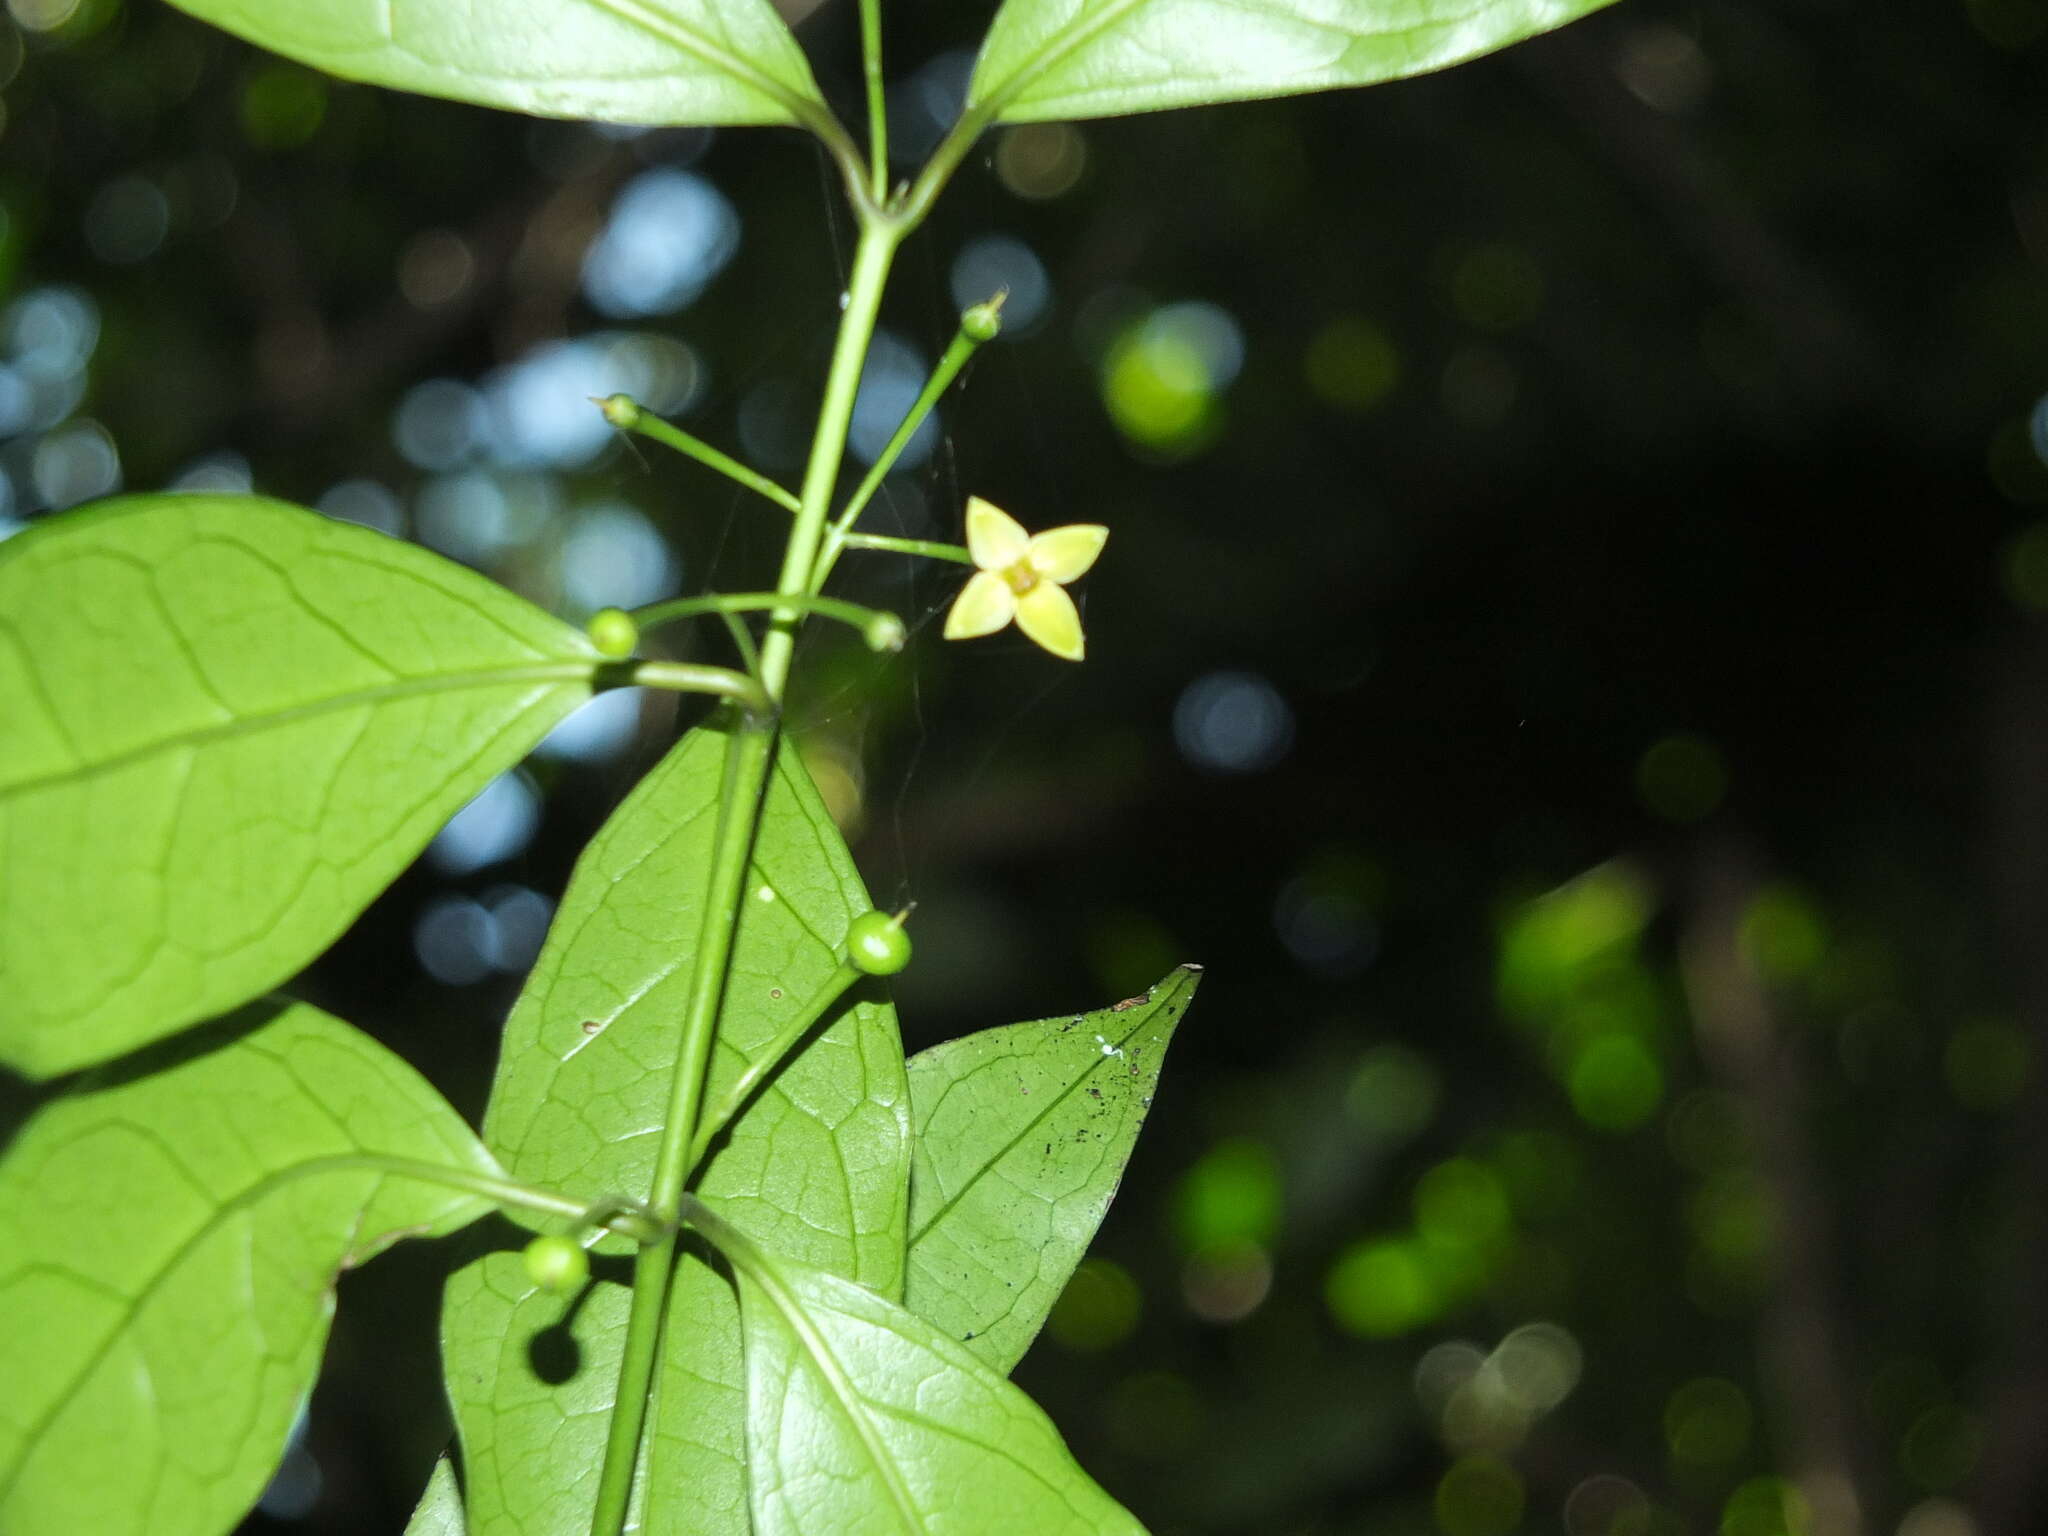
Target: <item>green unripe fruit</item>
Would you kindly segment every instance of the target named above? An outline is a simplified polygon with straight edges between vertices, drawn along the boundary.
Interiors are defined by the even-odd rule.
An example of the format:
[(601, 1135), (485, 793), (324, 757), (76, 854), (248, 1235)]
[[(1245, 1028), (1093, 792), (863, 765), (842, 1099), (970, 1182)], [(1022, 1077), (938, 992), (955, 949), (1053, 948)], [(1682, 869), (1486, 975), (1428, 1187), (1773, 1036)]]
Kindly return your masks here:
[(961, 329), (975, 343), (985, 343), (995, 338), (1001, 331), (1000, 309), (1007, 294), (1004, 293), (989, 301), (971, 306), (962, 314)]
[(587, 635), (603, 656), (615, 660), (629, 658), (637, 648), (639, 637), (637, 626), (629, 614), (615, 607), (607, 607), (592, 615), (586, 626)]
[(529, 1279), (543, 1290), (560, 1293), (579, 1289), (588, 1278), (589, 1260), (583, 1248), (569, 1237), (553, 1235), (535, 1237), (523, 1251), (523, 1263)]
[(872, 975), (892, 975), (904, 970), (912, 957), (912, 944), (898, 917), (872, 910), (856, 916), (849, 928), (846, 942), (848, 962), (862, 972)]
[(610, 424), (621, 429), (630, 430), (638, 426), (642, 415), (642, 410), (638, 402), (626, 394), (619, 393), (597, 400), (602, 412)]

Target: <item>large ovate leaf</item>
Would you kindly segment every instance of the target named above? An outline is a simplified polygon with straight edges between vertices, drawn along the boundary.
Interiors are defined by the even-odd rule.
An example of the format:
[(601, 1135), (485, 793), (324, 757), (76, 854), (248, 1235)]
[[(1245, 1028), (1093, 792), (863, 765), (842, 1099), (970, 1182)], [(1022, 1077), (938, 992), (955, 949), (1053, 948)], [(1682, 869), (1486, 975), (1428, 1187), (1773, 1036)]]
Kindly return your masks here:
[(649, 124), (788, 124), (821, 99), (804, 55), (768, 0), (503, 0), (458, 4), (442, 0), (174, 0), (182, 9), (264, 47), (346, 79), (539, 115)]
[(1048, 1418), (1030, 1399), (960, 1343), (891, 1301), (838, 1276), (727, 1240), (741, 1297), (747, 1384), (747, 1442), (755, 1536), (1096, 1536), (1142, 1536), (1142, 1526), (1080, 1470)]
[(1007, 1373), (1021, 1359), (1089, 1244), (1114, 1195), (1152, 1099), (1166, 1047), (1200, 980), (1199, 967), (1182, 966), (1144, 995), (1095, 1012), (1002, 1027), (943, 1043), (912, 1058), (908, 1070), (914, 1126), (912, 1190), (905, 1305), (996, 1369)]
[[(536, 968), (512, 1015), (485, 1127), (486, 1140), (517, 1176), (590, 1191), (645, 1196), (668, 1103), (718, 809), (726, 737), (706, 728), (691, 733), (644, 779), (583, 854)], [(573, 1305), (535, 1290), (513, 1255), (500, 1252), (466, 1268), (450, 1280), (442, 1323), (448, 1382), (461, 1431), (472, 1536), (579, 1536), (588, 1530), (628, 1308), (623, 1269), (599, 1264), (599, 1280)], [(863, 986), (764, 1087), (713, 1153), (696, 1187), (704, 1199), (809, 1263), (900, 1294), (907, 1204), (908, 1098), (894, 1016), (877, 984)], [(711, 1075), (712, 1101), (834, 975), (848, 923), (871, 904), (798, 756), (785, 745), (776, 761), (750, 869)], [(694, 1256), (677, 1266), (655, 1404), (642, 1452), (641, 1530), (666, 1536), (744, 1536), (743, 1397), (737, 1313), (728, 1281)]]
[(450, 1456), (444, 1455), (438, 1459), (425, 1489), (406, 1527), (404, 1536), (466, 1536), (461, 1495)]
[(1611, 0), (1005, 0), (987, 35), (970, 83), (969, 110), (996, 120), (1015, 122), (1087, 118), (1365, 85), (1440, 69), (1567, 23)]
[(49, 520), (0, 546), (0, 1062), (39, 1077), (94, 1063), (231, 1008), (282, 982), (326, 947), (471, 796), (587, 697), (600, 658), (584, 636), (483, 578), (420, 548), (274, 500), (220, 494), (130, 496)]
[(401, 1237), (450, 1232), (488, 1209), (484, 1199), (417, 1176), (419, 1163), (494, 1175), (498, 1169), (462, 1120), (410, 1067), (366, 1036), (309, 1005), (265, 1003), (138, 1059), (87, 1077), (32, 1115), (0, 1164), (0, 1532), (207, 1536), (231, 1528), (264, 1488), (319, 1365), (338, 1270), (364, 1262)]

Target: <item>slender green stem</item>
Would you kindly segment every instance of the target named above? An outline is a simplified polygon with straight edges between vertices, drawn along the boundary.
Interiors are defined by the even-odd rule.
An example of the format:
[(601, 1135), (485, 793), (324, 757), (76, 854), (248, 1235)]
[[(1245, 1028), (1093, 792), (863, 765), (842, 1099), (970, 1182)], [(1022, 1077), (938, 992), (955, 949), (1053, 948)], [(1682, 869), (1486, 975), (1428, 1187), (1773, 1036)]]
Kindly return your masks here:
[(849, 548), (893, 552), (971, 565), (974, 561), (969, 551), (962, 546), (945, 543), (855, 532), (846, 535), (843, 542)]
[(614, 1198), (591, 1203), (549, 1189), (456, 1166), (378, 1154), (345, 1154), (322, 1161), (329, 1167), (357, 1167), (472, 1193), (499, 1206), (601, 1226), (641, 1243), (653, 1241), (667, 1235), (669, 1227), (631, 1203)]
[(869, 195), (867, 171), (859, 151), (847, 131), (834, 114), (821, 103), (803, 102), (792, 103), (793, 114), (800, 124), (816, 136), (833, 159), (841, 174), (851, 205), (865, 218), (879, 211), (878, 201)]
[(757, 1088), (779, 1067), (782, 1061), (863, 974), (849, 962), (843, 962), (815, 996), (799, 1011), (775, 1038), (753, 1056), (748, 1065), (717, 1100), (704, 1108), (689, 1161), (693, 1169), (702, 1162), (712, 1143), (751, 1098)]
[(869, 194), (876, 206), (880, 207), (887, 195), (887, 136), (882, 59), (881, 29), (879, 0), (860, 0), (860, 25), (869, 128), (870, 166)]
[[(875, 326), (886, 278), (902, 236), (891, 223), (870, 219), (863, 224), (847, 292), (847, 300), (831, 363), (798, 509), (776, 589), (789, 597), (808, 595), (824, 531), (828, 504), (839, 474), (862, 368)], [(762, 648), (762, 679), (771, 697), (779, 701), (786, 683), (800, 608), (786, 606), (775, 611)]]
[(761, 682), (745, 673), (722, 667), (669, 661), (638, 661), (631, 664), (628, 680), (633, 684), (668, 691), (705, 694), (732, 699), (744, 705), (750, 714), (759, 715), (769, 712), (770, 702)]
[(628, 395), (615, 394), (597, 401), (608, 422), (622, 430), (634, 432), (660, 443), (720, 473), (791, 512), (798, 510), (798, 498), (784, 487), (714, 447), (644, 409)]
[[(855, 206), (863, 225), (802, 491), (776, 589), (783, 602), (774, 610), (761, 655), (761, 688), (771, 709), (733, 730), (724, 766), (720, 809), (667, 1116), (663, 1122), (649, 1207), (659, 1217), (672, 1217), (680, 1207), (697, 1136), (706, 1068), (722, 1002), (744, 880), (774, 758), (778, 724), (772, 711), (780, 702), (827, 515), (827, 503), (837, 480), (861, 370), (874, 330), (886, 277), (901, 237), (896, 228), (857, 196)], [(674, 1236), (642, 1248), (636, 1260), (631, 1308), (592, 1524), (593, 1536), (618, 1536), (626, 1520), (677, 1249)]]
[[(721, 802), (678, 1053), (648, 1205), (658, 1220), (674, 1221), (688, 1173), (705, 1078), (739, 915), (741, 894), (776, 734), (772, 719), (750, 721), (730, 733), (723, 771)], [(626, 1519), (676, 1253), (673, 1232), (663, 1241), (642, 1248), (636, 1259), (631, 1309), (592, 1528), (600, 1536), (617, 1536)]]
[(812, 581), (812, 591), (821, 590), (858, 519), (919, 428), (983, 342), (994, 336), (1001, 296), (970, 310), (919, 394), (825, 536), (823, 548)]
[(942, 140), (907, 191), (891, 205), (889, 212), (901, 234), (906, 234), (924, 220), (937, 197), (994, 117), (994, 110), (987, 102), (965, 111)]
[(904, 636), (903, 622), (896, 615), (839, 599), (817, 596), (792, 599), (773, 593), (744, 593), (740, 594), (713, 594), (699, 597), (668, 600), (633, 611), (631, 618), (643, 630), (666, 622), (711, 613), (729, 615), (791, 606), (841, 622), (860, 631), (872, 650), (900, 650)]
[(721, 612), (721, 618), (747, 671), (758, 680), (760, 663), (758, 646), (752, 633), (737, 614)]

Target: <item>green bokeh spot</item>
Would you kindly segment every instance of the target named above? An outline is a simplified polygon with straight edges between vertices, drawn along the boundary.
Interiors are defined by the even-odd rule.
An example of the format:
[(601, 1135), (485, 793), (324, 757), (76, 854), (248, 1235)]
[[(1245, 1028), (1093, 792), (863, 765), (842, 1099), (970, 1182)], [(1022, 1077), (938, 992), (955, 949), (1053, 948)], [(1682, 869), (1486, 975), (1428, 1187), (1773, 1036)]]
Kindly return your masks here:
[(1444, 1536), (1506, 1536), (1521, 1523), (1526, 1501), (1523, 1480), (1512, 1467), (1492, 1456), (1477, 1454), (1458, 1458), (1440, 1479), (1433, 1502), (1437, 1526)]
[(1773, 981), (1790, 981), (1809, 975), (1826, 952), (1828, 938), (1825, 922), (1815, 905), (1802, 894), (1786, 886), (1776, 885), (1759, 892), (1743, 915), (1740, 928), (1741, 947), (1764, 977)]
[(1392, 394), (1400, 379), (1400, 357), (1392, 341), (1380, 327), (1364, 317), (1352, 315), (1335, 319), (1319, 330), (1310, 343), (1304, 359), (1304, 370), (1310, 389), (1324, 403), (1336, 409), (1360, 415), (1370, 412)]
[(1732, 1462), (1746, 1451), (1755, 1419), (1747, 1397), (1738, 1385), (1720, 1377), (1702, 1377), (1686, 1382), (1672, 1393), (1666, 1404), (1663, 1422), (1667, 1446), (1673, 1460), (1697, 1467), (1710, 1467)]
[(269, 62), (256, 69), (244, 86), (239, 109), (244, 136), (258, 149), (285, 150), (303, 145), (317, 132), (325, 117), (329, 91), (325, 79), (315, 72), (284, 62)]
[(1435, 1117), (1442, 1085), (1435, 1067), (1419, 1053), (1402, 1045), (1389, 1043), (1373, 1047), (1364, 1055), (1345, 1093), (1345, 1108), (1356, 1122), (1376, 1136), (1391, 1141), (1404, 1141), (1423, 1131)]
[(1501, 1179), (1490, 1168), (1469, 1158), (1457, 1157), (1439, 1164), (1420, 1177), (1413, 1197), (1417, 1231), (1428, 1246), (1438, 1250), (1491, 1249), (1507, 1236), (1510, 1226), (1510, 1205)]
[(1142, 1312), (1142, 1292), (1133, 1277), (1120, 1265), (1106, 1259), (1090, 1258), (1079, 1264), (1048, 1316), (1047, 1329), (1058, 1344), (1077, 1353), (1096, 1353), (1112, 1347), (1131, 1335)]
[(1720, 1536), (1811, 1536), (1810, 1512), (1805, 1499), (1791, 1483), (1781, 1478), (1764, 1476), (1748, 1479), (1735, 1489), (1724, 1504), (1720, 1524)]
[(1701, 821), (1721, 805), (1730, 784), (1726, 761), (1714, 744), (1694, 735), (1674, 734), (1659, 739), (1644, 754), (1636, 768), (1636, 788), (1644, 807), (1663, 819), (1684, 825)]
[(1326, 1301), (1336, 1322), (1348, 1331), (1371, 1339), (1401, 1336), (1434, 1319), (1442, 1309), (1444, 1299), (1437, 1286), (1434, 1264), (1420, 1243), (1410, 1239), (1379, 1239), (1354, 1244), (1340, 1255), (1326, 1279)]
[(1498, 983), (1502, 1006), (1521, 1018), (1542, 1019), (1572, 997), (1591, 975), (1610, 969), (1617, 960), (1626, 960), (1651, 915), (1651, 893), (1646, 881), (1628, 866), (1616, 863), (1601, 866), (1517, 908), (1507, 922), (1501, 940)]
[(1269, 1147), (1257, 1140), (1241, 1136), (1220, 1143), (1199, 1159), (1182, 1180), (1175, 1203), (1175, 1229), (1185, 1252), (1192, 1253), (1227, 1245), (1270, 1246), (1280, 1226), (1283, 1191), (1278, 1159)]
[(1900, 1449), (1901, 1466), (1910, 1480), (1926, 1492), (1944, 1492), (1963, 1483), (1974, 1470), (1983, 1447), (1983, 1428), (1978, 1418), (1954, 1404), (1940, 1404), (1921, 1413), (1904, 1436)]
[(1140, 325), (1115, 343), (1103, 365), (1102, 389), (1105, 405), (1116, 426), (1137, 444), (1159, 455), (1178, 456), (1193, 452), (1207, 441), (1218, 416), (1215, 385), (1206, 360), (1195, 343), (1169, 329)]
[(1654, 1114), (1662, 1100), (1665, 1080), (1662, 1067), (1648, 1046), (1630, 1034), (1606, 1034), (1590, 1042), (1578, 1052), (1569, 1069), (1568, 1090), (1575, 1110), (1590, 1126), (1609, 1132), (1627, 1132), (1640, 1126)]

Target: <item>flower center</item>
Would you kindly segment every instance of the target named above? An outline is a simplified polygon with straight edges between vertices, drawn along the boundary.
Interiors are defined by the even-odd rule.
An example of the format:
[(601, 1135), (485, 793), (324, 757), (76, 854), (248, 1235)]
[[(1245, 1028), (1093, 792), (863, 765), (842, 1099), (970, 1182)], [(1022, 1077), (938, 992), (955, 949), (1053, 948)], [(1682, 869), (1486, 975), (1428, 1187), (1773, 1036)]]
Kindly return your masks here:
[(1013, 593), (1020, 597), (1031, 591), (1039, 582), (1040, 576), (1027, 560), (1020, 560), (1002, 570), (1001, 576)]

